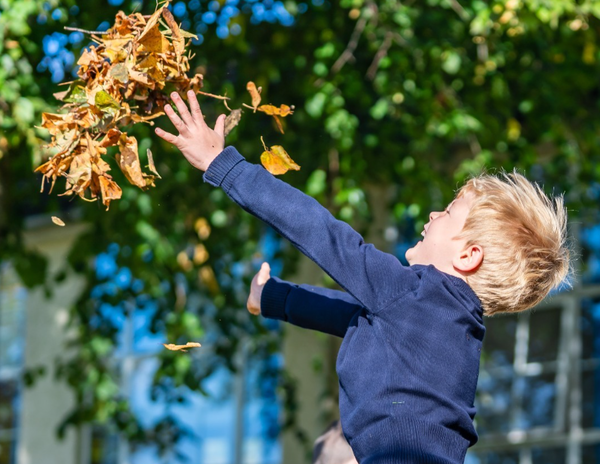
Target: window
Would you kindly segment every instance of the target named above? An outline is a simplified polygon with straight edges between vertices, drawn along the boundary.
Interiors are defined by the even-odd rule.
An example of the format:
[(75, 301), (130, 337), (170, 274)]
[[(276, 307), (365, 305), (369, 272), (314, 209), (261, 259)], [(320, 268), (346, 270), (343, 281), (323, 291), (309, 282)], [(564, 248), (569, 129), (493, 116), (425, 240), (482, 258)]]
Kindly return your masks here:
[(596, 284), (600, 279), (600, 227), (584, 230), (582, 246), (588, 267), (576, 273), (584, 285), (576, 283), (571, 291), (555, 294), (532, 311), (517, 315), (501, 316), (485, 319), (486, 328), (478, 388), (476, 425), (481, 441), (469, 452), (466, 463), (471, 464), (550, 464), (554, 463), (579, 464), (600, 463), (600, 286)]
[(16, 464), (16, 444), (19, 414), (20, 410), (20, 393), (22, 389), (21, 377), (24, 361), (25, 319), (25, 306), (27, 293), (24, 287), (20, 285), (17, 277), (9, 265), (0, 263), (0, 464)]

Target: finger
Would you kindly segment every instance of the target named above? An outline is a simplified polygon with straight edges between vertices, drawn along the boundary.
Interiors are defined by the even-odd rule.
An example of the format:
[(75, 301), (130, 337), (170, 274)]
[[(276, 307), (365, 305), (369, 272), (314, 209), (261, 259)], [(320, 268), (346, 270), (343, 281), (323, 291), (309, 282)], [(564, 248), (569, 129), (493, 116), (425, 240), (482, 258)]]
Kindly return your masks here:
[(180, 116), (187, 126), (193, 124), (193, 120), (187, 106), (181, 97), (177, 92), (172, 92), (171, 97), (176, 106)]
[(176, 144), (177, 140), (177, 136), (175, 136), (175, 135), (165, 131), (160, 128), (155, 128), (155, 133), (166, 141), (173, 144)]
[(187, 94), (188, 95), (188, 99), (192, 113), (192, 118), (196, 124), (204, 123), (204, 119), (197, 97), (193, 90), (189, 90)]
[(221, 114), (217, 119), (216, 123), (215, 124), (214, 131), (222, 138), (224, 138), (224, 128), (226, 116), (225, 114)]
[(171, 106), (172, 105), (166, 104), (164, 107), (165, 112), (167, 116), (168, 116), (170, 120), (180, 133), (186, 131), (186, 127), (187, 127), (183, 121), (181, 119), (175, 112)]

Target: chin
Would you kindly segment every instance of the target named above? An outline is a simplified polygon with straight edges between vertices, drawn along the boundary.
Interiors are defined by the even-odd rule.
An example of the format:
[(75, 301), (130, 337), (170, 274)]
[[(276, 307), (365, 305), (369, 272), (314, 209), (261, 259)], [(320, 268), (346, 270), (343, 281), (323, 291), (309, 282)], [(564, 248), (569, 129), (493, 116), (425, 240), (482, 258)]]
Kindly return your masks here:
[(414, 247), (409, 249), (405, 252), (405, 258), (409, 264), (410, 265), (412, 265), (414, 260), (413, 251), (414, 253)]

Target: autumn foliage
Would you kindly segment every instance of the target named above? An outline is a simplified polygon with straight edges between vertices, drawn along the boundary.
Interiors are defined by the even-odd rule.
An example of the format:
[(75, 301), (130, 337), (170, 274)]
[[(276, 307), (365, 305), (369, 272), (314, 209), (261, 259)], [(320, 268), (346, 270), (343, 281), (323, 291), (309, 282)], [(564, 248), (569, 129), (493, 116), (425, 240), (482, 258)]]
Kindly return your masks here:
[[(116, 162), (129, 182), (143, 190), (155, 186), (155, 179), (160, 177), (155, 167), (151, 151), (147, 152), (147, 171), (143, 169), (139, 156), (137, 138), (128, 135), (123, 128), (136, 123), (153, 124), (153, 120), (163, 115), (163, 108), (172, 90), (184, 95), (188, 90), (224, 100), (228, 98), (202, 92), (203, 74), (188, 76), (190, 55), (186, 50), (187, 41), (195, 36), (181, 29), (169, 10), (167, 0), (150, 17), (137, 13), (126, 15), (120, 10), (113, 26), (105, 33), (92, 35), (95, 44), (84, 50), (78, 61), (78, 79), (62, 85), (68, 85), (67, 89), (53, 95), (64, 104), (62, 114), (43, 113), (41, 126), (49, 131), (52, 140), (48, 146), (53, 156), (35, 170), (43, 174), (42, 191), (49, 180), (51, 192), (58, 177), (66, 177), (66, 191), (61, 195), (77, 195), (87, 201), (101, 200), (108, 210), (111, 201), (121, 198), (122, 190), (109, 173), (111, 167), (104, 158), (109, 147), (117, 147)], [(249, 81), (247, 88), (252, 100), (252, 106), (244, 105), (273, 117), (278, 129), (284, 132), (280, 118), (293, 113), (293, 107), (287, 106), (260, 105), (262, 90)], [(274, 174), (281, 174), (287, 171), (283, 166), (300, 169), (291, 159), (279, 160), (280, 147), (274, 147), (273, 157), (262, 157), (264, 166)], [(231, 109), (226, 121), (226, 135), (238, 124), (242, 114), (242, 109)]]

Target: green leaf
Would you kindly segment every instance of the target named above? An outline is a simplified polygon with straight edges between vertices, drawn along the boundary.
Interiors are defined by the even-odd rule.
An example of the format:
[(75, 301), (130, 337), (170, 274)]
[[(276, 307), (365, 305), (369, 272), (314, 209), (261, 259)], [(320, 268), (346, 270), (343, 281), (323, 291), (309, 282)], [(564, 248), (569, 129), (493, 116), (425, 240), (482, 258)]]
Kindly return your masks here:
[(105, 90), (101, 90), (95, 94), (95, 105), (102, 111), (109, 114), (114, 115), (119, 111), (121, 107), (118, 101), (114, 98), (107, 92)]

